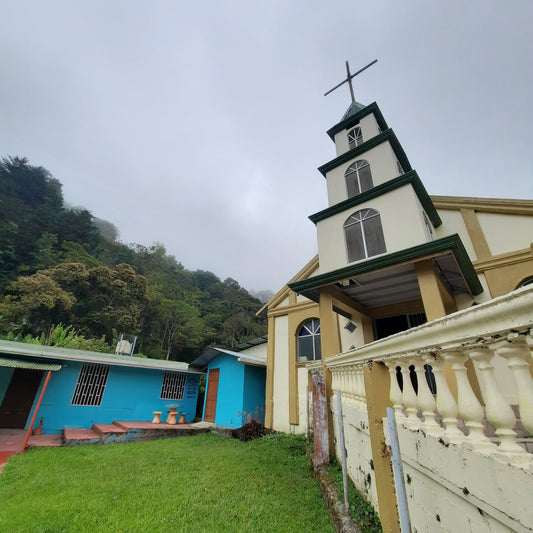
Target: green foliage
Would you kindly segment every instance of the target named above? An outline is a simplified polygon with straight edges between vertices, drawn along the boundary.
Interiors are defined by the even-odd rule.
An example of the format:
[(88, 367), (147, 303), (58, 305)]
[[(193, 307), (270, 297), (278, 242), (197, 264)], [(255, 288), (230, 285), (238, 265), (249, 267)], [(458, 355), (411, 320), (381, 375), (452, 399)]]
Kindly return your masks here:
[[(348, 488), (350, 511), (351, 516), (359, 527), (362, 533), (382, 533), (382, 528), (378, 515), (370, 504), (355, 487), (352, 481), (348, 477)], [(329, 471), (342, 495), (343, 492), (343, 483), (342, 470), (338, 462), (333, 461), (329, 467)]]
[(334, 531), (318, 487), (303, 456), (294, 456), (276, 442), (263, 439), (243, 442), (210, 434), (189, 437), (118, 445), (35, 449), (11, 458), (0, 477), (0, 530), (12, 532), (147, 532), (179, 531), (187, 533), (212, 532), (319, 533)]
[[(30, 334), (21, 334), (14, 331), (9, 331), (6, 336), (6, 340), (21, 342), (45, 346), (53, 346), (105, 353), (114, 353), (114, 347), (106, 342), (104, 336), (98, 339), (87, 339), (77, 331), (72, 325), (66, 326), (59, 324), (56, 326), (52, 326), (47, 333), (41, 333), (41, 335), (35, 337)], [(136, 355), (140, 357), (144, 357), (140, 354)]]
[(212, 272), (200, 270), (192, 272), (186, 269), (159, 243), (147, 246), (117, 242), (119, 231), (110, 223), (93, 217), (91, 213), (80, 207), (69, 209), (64, 208), (60, 183), (44, 168), (31, 166), (25, 158), (10, 157), (0, 160), (0, 313), (5, 317), (0, 323), (0, 333), (12, 332), (19, 339), (29, 334), (33, 339), (49, 331), (53, 324), (70, 324), (84, 337), (114, 339), (113, 330), (138, 335), (137, 349), (150, 357), (191, 361), (209, 345), (232, 346), (266, 333), (266, 319), (254, 316), (262, 304), (231, 278), (222, 281)]

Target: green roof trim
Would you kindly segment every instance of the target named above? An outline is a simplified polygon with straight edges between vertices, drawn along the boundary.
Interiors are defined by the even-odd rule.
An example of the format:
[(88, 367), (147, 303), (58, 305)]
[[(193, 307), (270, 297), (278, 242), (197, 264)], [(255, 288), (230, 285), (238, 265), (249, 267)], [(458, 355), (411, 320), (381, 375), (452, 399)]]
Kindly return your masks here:
[(62, 366), (61, 364), (45, 363), (30, 361), (10, 359), (4, 358), (0, 358), (0, 367), (17, 368), (34, 370), (55, 371), (59, 371)]
[(408, 172), (412, 170), (410, 163), (404, 151), (392, 129), (388, 129), (358, 146), (353, 149), (346, 152), (318, 168), (325, 178), (326, 174), (330, 171), (373, 148), (387, 141), (389, 142), (397, 158), (405, 172)]
[(327, 133), (333, 141), (334, 140), (334, 136), (342, 130), (347, 129), (356, 124), (364, 117), (372, 113), (374, 114), (379, 126), (382, 131), (389, 129), (387, 124), (376, 102), (373, 102), (356, 113), (350, 114), (348, 113), (354, 109), (352, 103), (340, 122), (328, 130)]
[(461, 270), (467, 284), (472, 294), (477, 295), (484, 291), (459, 235), (454, 234), (440, 239), (374, 258), (355, 265), (351, 265), (306, 279), (289, 284), (290, 289), (298, 293), (336, 282), (354, 276), (416, 260), (416, 259), (433, 254), (437, 255), (443, 252), (452, 252)]
[(440, 217), (431, 199), (416, 172), (412, 171), (390, 180), (358, 195), (347, 199), (308, 217), (315, 224), (320, 221), (348, 209), (392, 191), (406, 185), (411, 185), (415, 192), (427, 215), (435, 228), (442, 224)]

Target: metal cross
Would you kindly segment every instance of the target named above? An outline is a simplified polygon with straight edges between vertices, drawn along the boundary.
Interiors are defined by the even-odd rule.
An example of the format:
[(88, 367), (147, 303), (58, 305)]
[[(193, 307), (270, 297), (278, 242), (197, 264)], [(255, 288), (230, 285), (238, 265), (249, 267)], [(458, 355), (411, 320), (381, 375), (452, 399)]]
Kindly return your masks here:
[(352, 75), (350, 72), (349, 63), (347, 60), (346, 62), (347, 78), (336, 86), (325, 93), (324, 96), (329, 94), (338, 88), (345, 83), (349, 84), (352, 102), (353, 104), (355, 101), (354, 92), (352, 83), (352, 79), (359, 74), (377, 62), (377, 59), (376, 59)]

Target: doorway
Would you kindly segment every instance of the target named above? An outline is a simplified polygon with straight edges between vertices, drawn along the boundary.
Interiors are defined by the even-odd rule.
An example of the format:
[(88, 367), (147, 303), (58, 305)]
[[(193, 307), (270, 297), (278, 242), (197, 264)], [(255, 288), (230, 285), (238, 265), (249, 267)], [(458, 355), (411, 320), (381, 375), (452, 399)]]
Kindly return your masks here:
[(207, 391), (206, 405), (205, 410), (204, 421), (208, 422), (215, 423), (216, 408), (217, 402), (218, 389), (219, 377), (220, 369), (211, 369), (209, 372)]
[(15, 368), (0, 408), (0, 428), (10, 428), (23, 429), (30, 413), (35, 397), (42, 379), (43, 372), (40, 370), (32, 370)]

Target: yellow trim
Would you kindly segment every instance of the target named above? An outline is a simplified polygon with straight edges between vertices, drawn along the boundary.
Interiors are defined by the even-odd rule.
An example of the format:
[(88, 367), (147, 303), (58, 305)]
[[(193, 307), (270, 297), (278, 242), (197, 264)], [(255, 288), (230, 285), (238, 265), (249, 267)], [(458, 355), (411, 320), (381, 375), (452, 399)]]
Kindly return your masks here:
[(480, 212), (519, 215), (526, 215), (533, 216), (533, 200), (513, 199), (500, 199), (486, 198), (464, 197), (440, 196), (431, 196), (430, 198), (437, 209), (448, 210), (455, 210), (468, 209)]
[(275, 341), (275, 318), (269, 316), (268, 321), (268, 330), (267, 353), (266, 385), (265, 392), (265, 427), (272, 428), (273, 424), (273, 407), (274, 401), (273, 397), (274, 389)]
[(295, 305), (291, 305), (279, 308), (268, 312), (268, 317), (276, 317), (290, 314), (296, 312), (300, 311), (307, 308), (318, 308), (318, 304), (312, 301), (305, 301), (307, 302), (296, 303)]
[(389, 450), (386, 445), (383, 424), (383, 420), (387, 415), (386, 408), (391, 406), (389, 398), (390, 384), (390, 375), (384, 364), (374, 364), (371, 366), (365, 365), (364, 372), (364, 380), (369, 426), (369, 432), (376, 484), (380, 521), (384, 532), (400, 533), (400, 528), (396, 494)]
[(472, 263), (477, 273), (492, 269), (497, 269), (524, 262), (527, 262), (533, 260), (533, 242), (529, 248), (497, 255), (475, 261)]
[(428, 321), (430, 321), (447, 315), (445, 303), (443, 300), (438, 278), (434, 270), (433, 262), (425, 260), (414, 263), (425, 312)]
[(370, 310), (369, 315), (370, 317), (375, 319), (407, 314), (411, 314), (425, 312), (423, 303), (421, 299), (414, 300), (405, 302), (401, 302), (384, 306)]
[(492, 256), (482, 228), (475, 211), (471, 209), (462, 208), (460, 211), (475, 252), (478, 259), (486, 258)]
[(297, 334), (302, 324), (307, 320), (314, 318), (320, 319), (319, 309), (317, 303), (312, 306), (307, 306), (291, 313), (288, 318), (288, 328), (289, 336), (288, 341), (289, 389), (289, 424), (299, 425), (299, 398), (298, 373)]
[[(276, 306), (293, 292), (286, 284), (285, 286), (276, 293), (255, 315), (258, 316), (266, 310)], [(305, 279), (311, 275), (319, 266), (319, 262), (318, 255), (317, 255), (307, 263), (294, 277), (290, 279), (288, 283), (291, 283)]]

